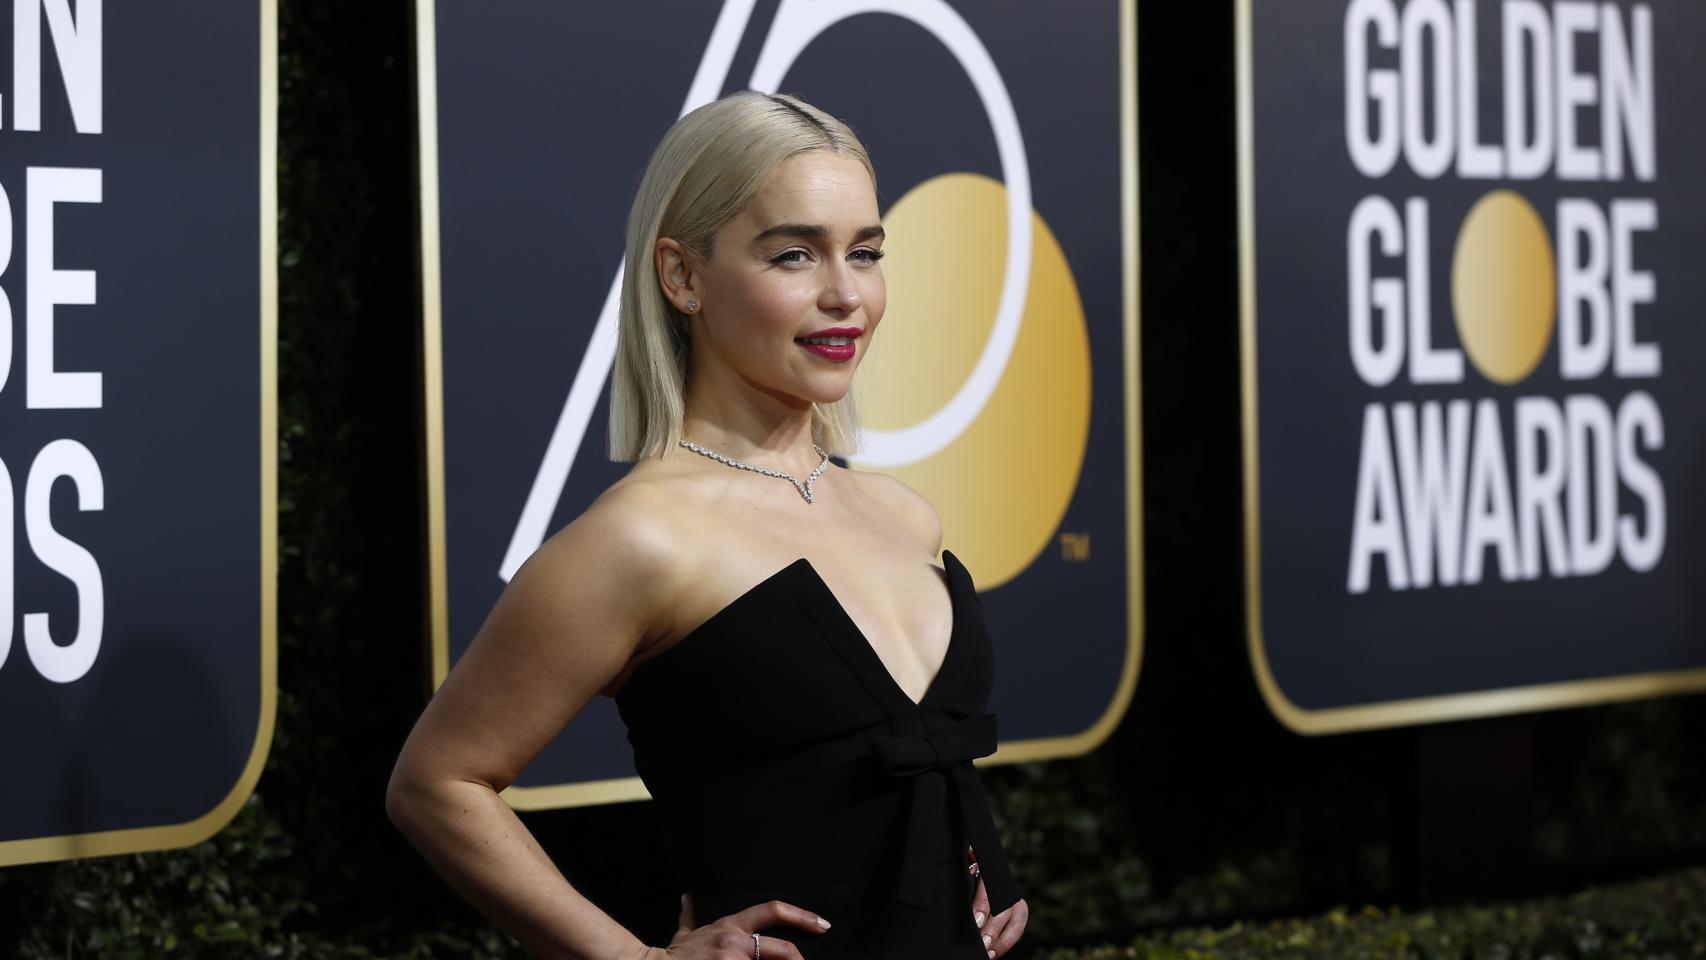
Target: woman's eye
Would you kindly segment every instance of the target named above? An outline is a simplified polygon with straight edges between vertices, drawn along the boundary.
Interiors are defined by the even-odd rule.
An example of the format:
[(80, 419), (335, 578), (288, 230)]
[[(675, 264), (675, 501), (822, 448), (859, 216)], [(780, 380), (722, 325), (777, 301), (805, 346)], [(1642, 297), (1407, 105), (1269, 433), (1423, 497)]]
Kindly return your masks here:
[[(797, 248), (785, 251), (772, 258), (770, 262), (775, 263), (803, 263), (809, 255), (806, 251)], [(866, 248), (862, 248), (852, 252), (849, 257), (869, 263), (874, 263), (883, 258), (885, 252)]]

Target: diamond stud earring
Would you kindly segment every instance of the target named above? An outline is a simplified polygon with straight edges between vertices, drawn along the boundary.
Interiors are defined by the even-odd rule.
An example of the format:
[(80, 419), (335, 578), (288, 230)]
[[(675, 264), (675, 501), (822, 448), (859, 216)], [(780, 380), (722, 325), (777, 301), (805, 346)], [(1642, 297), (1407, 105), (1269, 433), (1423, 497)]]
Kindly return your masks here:
[(685, 312), (690, 313), (695, 312), (698, 308), (699, 305), (697, 300), (689, 299), (685, 306)]

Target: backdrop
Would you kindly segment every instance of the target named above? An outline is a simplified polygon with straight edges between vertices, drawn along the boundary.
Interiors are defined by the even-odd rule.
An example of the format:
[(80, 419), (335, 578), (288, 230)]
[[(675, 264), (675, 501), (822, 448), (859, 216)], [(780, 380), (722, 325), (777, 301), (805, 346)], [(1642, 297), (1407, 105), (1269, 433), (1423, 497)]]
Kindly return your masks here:
[[(510, 575), (538, 545), (630, 467), (605, 459), (605, 425), (623, 225), (647, 158), (662, 133), (685, 109), (746, 86), (796, 93), (850, 122), (874, 155), (886, 233), (889, 310), (856, 385), (868, 432), (852, 467), (890, 472), (928, 495), (944, 516), (945, 542), (972, 572), (997, 630), (998, 679), (991, 699), (1005, 737), (995, 762), (1085, 752), (1106, 736), (1129, 698), (1139, 662), (1141, 602), (1137, 515), (1135, 121), (1130, 100), (1134, 36), (1129, 2), (1043, 8), (1024, 3), (864, 2), (834, 4), (733, 0), (721, 5), (687, 2), (586, 6), (534, 5), (498, 16), (469, 3), (421, 7), (423, 228), (435, 682), (468, 644)], [(548, 806), (644, 797), (613, 703), (599, 697), (505, 794), (517, 806)]]
[(11, 51), (10, 86), (0, 86), (0, 728), (0, 864), (181, 846), (207, 838), (235, 815), (259, 776), (273, 730), (274, 692), (276, 246), (274, 208), (275, 39), (272, 3), (186, 2), (164, 5), (41, 0), (0, 19), (0, 48)]
[(1695, 263), (1706, 243), (1706, 131), (1693, 114), (1706, 78), (1706, 8), (1689, 0), (1608, 3), (1355, 0), (1305, 5), (1241, 2), (1243, 270), (1250, 639), (1254, 667), (1271, 708), (1293, 730), (1318, 732), (1639, 696), (1706, 685), (1706, 381), (1697, 372), (1706, 359), (1706, 279)]

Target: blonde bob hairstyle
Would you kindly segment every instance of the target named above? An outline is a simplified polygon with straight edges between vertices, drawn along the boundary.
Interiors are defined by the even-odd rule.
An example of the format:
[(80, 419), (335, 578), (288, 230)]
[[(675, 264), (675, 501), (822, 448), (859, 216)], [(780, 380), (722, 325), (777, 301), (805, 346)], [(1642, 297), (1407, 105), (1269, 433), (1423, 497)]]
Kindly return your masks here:
[[(714, 234), (745, 208), (768, 175), (785, 160), (809, 151), (825, 149), (858, 159), (870, 173), (874, 191), (877, 177), (866, 150), (847, 124), (794, 96), (744, 90), (690, 110), (669, 128), (651, 155), (627, 220), (624, 273), (621, 285), (609, 421), (609, 459), (626, 461), (664, 454), (682, 439), (690, 355), (689, 321), (663, 293), (655, 270), (654, 249), (658, 237), (673, 237), (702, 262), (711, 258)], [(831, 454), (844, 457), (857, 449), (859, 425), (852, 390), (839, 401), (813, 406), (813, 438)]]

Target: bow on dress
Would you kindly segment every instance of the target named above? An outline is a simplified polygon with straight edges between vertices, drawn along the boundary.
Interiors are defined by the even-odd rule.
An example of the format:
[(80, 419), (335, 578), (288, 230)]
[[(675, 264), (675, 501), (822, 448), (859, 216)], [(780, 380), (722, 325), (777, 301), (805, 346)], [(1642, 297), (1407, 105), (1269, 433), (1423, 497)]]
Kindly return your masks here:
[(913, 721), (921, 732), (873, 736), (872, 747), (878, 766), (891, 777), (914, 777), (898, 900), (926, 910), (933, 902), (935, 857), (941, 846), (946, 814), (946, 794), (951, 785), (989, 897), (991, 916), (1003, 912), (1020, 898), (1002, 848), (995, 822), (971, 760), (996, 752), (996, 715), (985, 714), (956, 721), (934, 732), (922, 733), (922, 721)]

